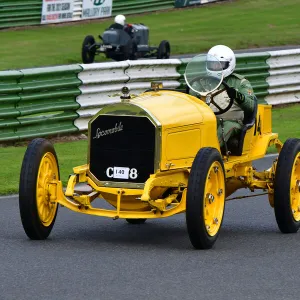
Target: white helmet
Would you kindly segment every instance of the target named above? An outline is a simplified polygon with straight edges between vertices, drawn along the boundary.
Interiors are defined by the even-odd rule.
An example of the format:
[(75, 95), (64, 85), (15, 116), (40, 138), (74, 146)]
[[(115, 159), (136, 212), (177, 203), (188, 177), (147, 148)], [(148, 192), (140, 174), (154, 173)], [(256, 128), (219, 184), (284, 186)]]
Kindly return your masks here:
[(228, 47), (223, 45), (217, 45), (213, 47), (208, 51), (208, 55), (214, 56), (215, 57), (219, 60), (222, 65), (223, 69), (223, 74), (224, 78), (228, 76), (233, 73), (236, 66), (236, 60), (234, 52)]
[(126, 19), (124, 15), (117, 15), (114, 20), (115, 22), (116, 23), (121, 25), (124, 26), (125, 24)]

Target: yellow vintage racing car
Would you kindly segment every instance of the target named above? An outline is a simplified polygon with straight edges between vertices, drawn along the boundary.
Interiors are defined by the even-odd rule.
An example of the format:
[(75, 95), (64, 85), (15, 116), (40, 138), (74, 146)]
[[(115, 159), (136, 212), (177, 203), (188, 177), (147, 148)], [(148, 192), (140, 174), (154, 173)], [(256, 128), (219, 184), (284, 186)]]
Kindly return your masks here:
[[(193, 82), (200, 81), (202, 88), (198, 91), (199, 97), (191, 96), (187, 90), (166, 90), (158, 83), (153, 83), (151, 89), (137, 96), (130, 95), (128, 88), (122, 88), (121, 102), (104, 106), (89, 122), (88, 158), (86, 164), (74, 167), (65, 190), (60, 179), (58, 160), (54, 148), (50, 142), (41, 138), (33, 140), (29, 145), (25, 154), (20, 175), (19, 201), (22, 223), (27, 236), (32, 239), (46, 239), (52, 230), (59, 204), (75, 212), (117, 219), (126, 219), (128, 223), (139, 224), (144, 223), (146, 219), (165, 218), (180, 213), (185, 213), (188, 232), (192, 245), (197, 249), (207, 249), (212, 247), (216, 241), (222, 225), (225, 203), (234, 192), (241, 188), (248, 188), (253, 191), (259, 189), (268, 193), (270, 206), (274, 207), (276, 219), (280, 230), (284, 233), (298, 232), (300, 224), (300, 139), (288, 139), (282, 146), (277, 133), (273, 133), (271, 124), (272, 114), (270, 105), (257, 104), (254, 114), (244, 117), (243, 128), (233, 148), (221, 149), (218, 141), (216, 113), (210, 107), (216, 96), (225, 91), (222, 71), (219, 77), (208, 77), (205, 67), (206, 55), (190, 62), (186, 71), (188, 87), (193, 88)], [(264, 157), (269, 146), (275, 146), (280, 154), (268, 170), (257, 171), (252, 165), (253, 161)], [(106, 201), (113, 206), (112, 210), (99, 208), (92, 204), (98, 201)], [(229, 109), (233, 101), (229, 101), (227, 107), (220, 108), (221, 112)]]

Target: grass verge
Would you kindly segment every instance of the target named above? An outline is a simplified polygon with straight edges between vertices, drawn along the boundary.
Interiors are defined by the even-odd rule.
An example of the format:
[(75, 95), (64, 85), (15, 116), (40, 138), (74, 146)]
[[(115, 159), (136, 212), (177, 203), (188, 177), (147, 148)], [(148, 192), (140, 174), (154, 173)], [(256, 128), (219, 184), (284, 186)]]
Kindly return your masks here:
[[(266, 0), (233, 0), (196, 7), (183, 9), (177, 9), (127, 17), (127, 21), (131, 23), (143, 23), (149, 26), (150, 30), (151, 44), (158, 46), (159, 42), (166, 39), (170, 41), (173, 54), (194, 53), (202, 52), (217, 44), (225, 44), (234, 49), (241, 49), (257, 47), (286, 45), (299, 43), (300, 24), (299, 19), (299, 0), (286, 0), (282, 1)], [(81, 47), (84, 37), (91, 34), (96, 37), (100, 34), (112, 23), (112, 19), (90, 21), (86, 23), (77, 23), (58, 25), (52, 25), (14, 30), (0, 30), (1, 45), (0, 50), (0, 70), (40, 67), (41, 66), (60, 65), (76, 63), (81, 63)], [(103, 56), (97, 57), (97, 61), (104, 60)]]
[[(22, 162), (26, 147), (0, 147), (0, 163), (2, 167), (0, 175), (0, 195), (13, 194), (18, 193), (19, 176)], [(88, 144), (87, 140), (83, 140), (79, 141), (62, 143), (55, 143), (55, 148), (57, 152), (59, 163), (61, 178), (65, 186), (69, 175), (72, 172), (72, 168), (86, 163), (87, 157), (87, 150)], [(281, 140), (284, 141), (290, 137), (300, 138), (299, 122), (300, 110), (300, 104), (296, 105), (292, 105), (287, 107), (273, 109), (273, 132), (278, 132)]]

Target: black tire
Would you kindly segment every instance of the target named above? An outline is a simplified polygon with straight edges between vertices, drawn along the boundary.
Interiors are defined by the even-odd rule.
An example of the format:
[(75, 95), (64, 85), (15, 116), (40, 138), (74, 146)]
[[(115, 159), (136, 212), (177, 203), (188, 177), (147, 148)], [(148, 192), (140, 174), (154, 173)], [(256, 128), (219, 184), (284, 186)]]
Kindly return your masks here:
[(132, 49), (133, 45), (132, 40), (128, 40), (127, 44), (123, 46), (122, 47), (122, 60), (126, 60), (130, 59), (130, 57), (132, 53)]
[(157, 55), (157, 59), (168, 59), (170, 56), (170, 50), (171, 52), (170, 43), (166, 40), (162, 40), (158, 48)]
[(130, 224), (141, 224), (145, 223), (147, 219), (139, 218), (141, 219), (126, 219), (126, 221)]
[(132, 42), (131, 52), (130, 56), (130, 60), (137, 60), (138, 57), (137, 56), (138, 48), (136, 43), (134, 42)]
[[(223, 219), (225, 206), (225, 173), (222, 158), (218, 150), (214, 148), (201, 148), (197, 154), (194, 160), (188, 182), (186, 205), (186, 221), (189, 237), (192, 244), (196, 249), (211, 249), (218, 237), (221, 227)], [(213, 213), (209, 215), (208, 214), (209, 209)], [(211, 185), (207, 185), (209, 179)]]
[[(295, 233), (299, 230), (300, 224), (300, 139), (288, 139), (284, 144), (278, 158), (275, 175), (274, 186), (274, 207), (276, 220), (279, 228), (282, 233)], [(291, 199), (294, 198), (294, 203), (292, 206)]]
[[(47, 183), (55, 178), (59, 181), (59, 169), (55, 150), (52, 144), (48, 141), (41, 138), (37, 138), (30, 143), (25, 153), (21, 169), (19, 188), (19, 207), (22, 224), (26, 234), (30, 239), (37, 240), (42, 240), (48, 237), (54, 225), (57, 213), (58, 205), (57, 203), (51, 204), (46, 187)], [(39, 192), (37, 186), (42, 183), (44, 184), (40, 186)], [(41, 213), (44, 213), (42, 218), (41, 217)], [(47, 172), (46, 173), (44, 168), (46, 168)], [(47, 214), (46, 218), (43, 218)]]
[(89, 64), (94, 62), (95, 52), (96, 54), (96, 48), (95, 46), (91, 48), (89, 48), (93, 45), (95, 45), (95, 40), (93, 36), (89, 35), (85, 37), (85, 38), (82, 45), (82, 60), (84, 64)]

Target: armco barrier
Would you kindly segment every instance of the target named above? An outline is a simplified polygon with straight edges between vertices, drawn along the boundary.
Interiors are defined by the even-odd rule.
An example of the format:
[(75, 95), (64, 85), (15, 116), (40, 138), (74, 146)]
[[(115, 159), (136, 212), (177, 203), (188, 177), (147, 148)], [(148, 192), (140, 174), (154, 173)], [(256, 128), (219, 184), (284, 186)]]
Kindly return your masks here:
[(176, 89), (181, 85), (178, 81), (180, 75), (177, 71), (177, 67), (181, 64), (181, 61), (177, 59), (165, 59), (163, 60), (147, 60), (133, 61), (129, 61), (129, 66), (127, 70), (126, 68), (126, 73), (129, 78), (128, 85), (132, 92), (133, 93), (140, 93), (151, 87), (151, 81), (158, 81), (162, 82), (165, 88), (169, 88)]
[(122, 14), (131, 14), (147, 12), (160, 10), (172, 8), (174, 7), (174, 0), (120, 0), (113, 0), (113, 9), (112, 13), (113, 15)]
[(0, 2), (0, 29), (3, 28), (16, 26), (35, 25), (40, 24), (41, 20), (42, 0), (5, 0)]
[(269, 86), (268, 93), (266, 97), (266, 101), (270, 104), (274, 105), (287, 103), (300, 102), (300, 49), (293, 50), (273, 51), (270, 52), (271, 57), (266, 61), (270, 67), (270, 76), (266, 79)]
[(128, 61), (122, 61), (124, 62), (100, 63), (81, 65), (83, 71), (78, 76), (82, 83), (80, 87), (81, 93), (77, 98), (77, 102), (80, 104), (80, 108), (77, 112), (79, 117), (75, 122), (75, 126), (80, 130), (86, 130), (88, 122), (93, 115), (105, 104), (116, 102), (121, 97), (112, 95), (119, 93), (124, 84), (129, 81), (129, 77), (125, 73), (125, 69), (129, 67)]
[[(77, 74), (83, 69), (78, 65), (71, 66), (55, 67), (20, 70), (17, 74), (9, 74), (10, 78), (14, 80), (10, 85), (10, 91), (6, 91), (4, 83), (0, 85), (0, 102), (8, 100), (13, 101), (14, 107), (9, 111), (15, 115), (13, 119), (4, 117), (1, 121), (3, 125), (0, 129), (0, 141), (17, 140), (54, 134), (75, 132), (79, 130), (74, 125), (74, 120), (78, 117), (76, 110), (81, 106), (76, 102), (76, 98), (80, 93), (79, 86), (82, 82), (77, 78)], [(10, 93), (14, 93), (14, 97), (8, 98)], [(0, 77), (5, 76), (4, 72), (0, 72)]]
[(221, 1), (223, 0), (175, 0), (175, 6), (176, 8), (180, 8), (189, 6), (193, 6), (197, 5), (206, 4), (213, 2)]
[(237, 64), (235, 72), (244, 76), (250, 81), (253, 88), (256, 96), (259, 102), (266, 102), (264, 100), (268, 93), (268, 84), (266, 79), (269, 75), (269, 71), (270, 67), (267, 63), (267, 60), (270, 56), (270, 54), (266, 52), (260, 52), (262, 53), (236, 54)]
[(111, 103), (115, 103), (120, 101), (120, 92), (122, 87), (126, 84), (131, 90), (133, 94), (139, 93), (150, 88), (150, 82), (154, 80), (162, 81), (165, 87), (173, 88), (177, 88), (179, 85), (178, 79), (180, 75), (176, 70), (177, 66), (181, 64), (180, 60), (174, 59), (169, 59), (165, 60), (149, 60), (129, 61), (106, 63), (99, 63), (88, 65), (82, 65), (83, 71), (79, 74), (79, 78), (82, 82), (82, 86), (80, 86), (81, 94), (77, 97), (77, 101), (80, 105), (80, 109), (77, 111), (79, 118), (75, 120), (75, 125), (81, 130), (86, 130), (88, 126), (88, 122), (95, 113), (104, 105)]
[[(168, 59), (170, 60), (142, 60), (92, 64), (88, 65), (78, 65), (0, 72), (0, 142), (55, 134), (76, 132), (86, 130), (88, 126), (88, 122), (103, 105), (119, 102), (121, 88), (125, 85), (130, 88), (132, 94), (137, 94), (149, 88), (151, 81), (162, 81), (166, 88), (176, 88), (184, 86), (183, 75), (188, 60)], [(300, 102), (300, 49), (291, 50), (242, 54), (237, 55), (237, 65), (236, 72), (243, 75), (250, 80), (259, 99), (273, 105)]]
[(74, 0), (73, 16), (73, 20), (76, 21), (77, 21), (81, 20), (82, 12), (82, 5), (83, 1), (81, 0)]
[[(113, 0), (112, 12), (112, 16), (120, 14), (134, 14), (162, 10), (172, 8), (174, 7), (174, 0), (146, 0), (148, 1), (142, 0)], [(82, 6), (83, 0), (74, 0), (73, 21), (81, 20), (82, 12)]]
[(17, 118), (19, 117), (20, 113), (17, 107), (17, 103), (21, 100), (19, 95), (22, 89), (18, 84), (18, 80), (22, 77), (22, 73), (18, 71), (5, 71), (0, 73), (0, 134), (0, 141), (8, 141), (16, 139), (15, 130), (19, 125)]
[[(0, 29), (10, 27), (30, 25), (39, 25), (41, 22), (41, 13), (43, 0), (0, 0)], [(114, 16), (118, 14), (134, 14), (173, 8), (174, 6), (174, 0), (113, 0), (113, 4), (112, 15)], [(73, 19), (75, 21), (81, 21), (83, 0), (74, 0)]]

